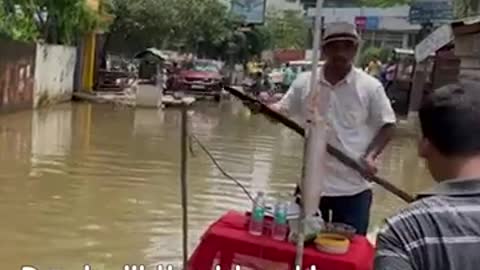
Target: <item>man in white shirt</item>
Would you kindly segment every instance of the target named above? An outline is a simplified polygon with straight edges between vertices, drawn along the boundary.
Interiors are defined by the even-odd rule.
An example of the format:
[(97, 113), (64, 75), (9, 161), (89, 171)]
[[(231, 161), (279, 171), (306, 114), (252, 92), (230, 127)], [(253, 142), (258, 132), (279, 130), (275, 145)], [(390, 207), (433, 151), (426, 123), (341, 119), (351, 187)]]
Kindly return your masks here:
[[(330, 91), (330, 103), (327, 116), (330, 129), (327, 135), (327, 142), (352, 157), (362, 162), (368, 169), (369, 173), (375, 174), (377, 170), (375, 162), (378, 156), (391, 138), (396, 120), (395, 114), (380, 82), (360, 69), (353, 66), (353, 61), (358, 49), (359, 38), (354, 26), (344, 22), (336, 22), (327, 26), (322, 44), (322, 49), (326, 62), (319, 70), (319, 87)], [(370, 207), (372, 199), (371, 185), (356, 171), (346, 166), (332, 156), (326, 155), (326, 169), (325, 190), (320, 202), (322, 217), (326, 220), (330, 211), (332, 212), (332, 221), (344, 223), (354, 226), (359, 234), (366, 235), (368, 227)], [(310, 90), (310, 71), (299, 75), (283, 98), (278, 103), (271, 105), (271, 108), (287, 115), (302, 124), (305, 118), (308, 94)]]

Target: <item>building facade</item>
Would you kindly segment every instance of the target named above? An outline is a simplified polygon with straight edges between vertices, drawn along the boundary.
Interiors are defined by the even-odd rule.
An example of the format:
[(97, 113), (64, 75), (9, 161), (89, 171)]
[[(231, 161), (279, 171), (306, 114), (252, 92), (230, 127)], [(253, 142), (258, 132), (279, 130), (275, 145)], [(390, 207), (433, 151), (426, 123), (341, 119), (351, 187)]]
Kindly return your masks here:
[[(416, 42), (415, 38), (421, 27), (420, 25), (410, 24), (408, 20), (409, 12), (409, 5), (386, 8), (357, 7), (347, 6), (332, 6), (332, 4), (325, 6), (322, 10), (322, 15), (324, 18), (324, 23), (328, 23), (338, 21), (346, 21), (357, 25), (363, 41), (373, 46), (391, 48), (413, 48)], [(315, 8), (307, 8), (307, 19), (308, 17), (312, 22), (315, 14)]]

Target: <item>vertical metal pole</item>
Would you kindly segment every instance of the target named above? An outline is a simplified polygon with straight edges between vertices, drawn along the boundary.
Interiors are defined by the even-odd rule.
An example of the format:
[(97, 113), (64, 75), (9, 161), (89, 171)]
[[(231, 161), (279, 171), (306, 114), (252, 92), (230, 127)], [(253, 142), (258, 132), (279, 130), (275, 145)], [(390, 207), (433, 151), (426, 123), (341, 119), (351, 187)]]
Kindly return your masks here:
[(187, 205), (187, 124), (188, 120), (187, 115), (187, 106), (184, 102), (181, 107), (181, 176), (181, 199), (182, 207), (183, 243), (183, 269), (187, 269), (188, 253), (188, 228)]
[[(322, 19), (321, 18), (321, 11), (323, 3), (323, 0), (317, 0), (316, 7), (316, 11), (314, 33), (314, 37), (312, 49), (312, 71), (310, 81), (310, 93), (316, 92), (317, 80), (317, 76), (318, 74), (317, 69), (319, 60), (320, 40)], [(304, 232), (306, 215), (304, 205), (302, 202), (301, 208), (299, 225), (298, 232), (298, 236), (296, 250), (295, 266), (299, 269), (303, 269), (303, 264), (304, 242), (305, 236)], [(308, 155), (308, 149), (312, 146), (312, 141), (310, 135), (310, 125), (311, 124), (307, 123), (305, 133), (304, 152), (304, 156), (302, 172), (301, 187), (301, 197), (304, 202), (304, 196), (306, 184), (306, 167)]]

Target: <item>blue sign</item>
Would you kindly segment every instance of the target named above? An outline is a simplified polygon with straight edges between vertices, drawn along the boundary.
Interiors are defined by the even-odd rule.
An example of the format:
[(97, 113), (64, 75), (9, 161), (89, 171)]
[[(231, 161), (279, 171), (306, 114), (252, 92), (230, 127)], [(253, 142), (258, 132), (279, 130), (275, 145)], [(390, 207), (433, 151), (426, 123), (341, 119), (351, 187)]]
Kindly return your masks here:
[(366, 19), (365, 29), (368, 30), (377, 30), (379, 27), (379, 17), (375, 16), (367, 16)]
[(410, 23), (415, 24), (421, 24), (430, 22), (433, 23), (449, 23), (453, 18), (453, 5), (451, 1), (414, 1), (410, 4), (409, 19)]
[(233, 14), (239, 16), (245, 23), (250, 24), (263, 24), (264, 22), (265, 16), (266, 0), (231, 0), (231, 10)]

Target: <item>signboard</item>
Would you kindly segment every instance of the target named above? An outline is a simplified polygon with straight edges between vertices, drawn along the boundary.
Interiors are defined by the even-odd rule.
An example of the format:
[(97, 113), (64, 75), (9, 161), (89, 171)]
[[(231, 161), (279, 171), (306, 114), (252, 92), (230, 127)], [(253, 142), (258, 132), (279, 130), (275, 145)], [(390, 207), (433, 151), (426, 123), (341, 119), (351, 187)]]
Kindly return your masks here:
[(379, 17), (375, 16), (367, 16), (366, 19), (365, 29), (368, 30), (377, 30), (379, 27)]
[(410, 23), (415, 24), (421, 24), (429, 22), (442, 24), (445, 23), (449, 23), (453, 18), (453, 5), (451, 1), (444, 1), (414, 1), (410, 4), (409, 19)]
[[(322, 7), (325, 8), (355, 8), (362, 7), (363, 5), (363, 1), (359, 0), (324, 0), (323, 3)], [(316, 7), (316, 4), (317, 0), (300, 0), (300, 4), (304, 7), (308, 8), (309, 7)], [(287, 0), (288, 3), (289, 0)]]
[(355, 19), (355, 24), (358, 29), (362, 30), (366, 29), (367, 19), (367, 17), (365, 16), (356, 16)]
[(430, 55), (434, 53), (439, 49), (446, 45), (453, 40), (453, 35), (451, 27), (449, 24), (447, 24), (440, 27), (433, 32), (418, 44), (415, 48), (415, 58), (418, 63), (426, 59)]
[(243, 22), (249, 24), (263, 24), (265, 18), (266, 0), (231, 0), (231, 11), (233, 14), (242, 18)]

